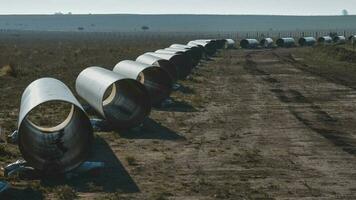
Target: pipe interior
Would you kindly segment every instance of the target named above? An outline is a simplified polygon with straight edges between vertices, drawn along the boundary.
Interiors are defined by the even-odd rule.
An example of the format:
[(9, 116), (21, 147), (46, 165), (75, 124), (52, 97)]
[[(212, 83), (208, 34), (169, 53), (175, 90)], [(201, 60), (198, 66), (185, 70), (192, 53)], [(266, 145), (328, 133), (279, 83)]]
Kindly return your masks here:
[(21, 124), (19, 130), (19, 148), (25, 160), (33, 167), (39, 170), (55, 172), (56, 173), (65, 172), (73, 169), (81, 164), (86, 158), (90, 150), (90, 146), (92, 139), (92, 127), (85, 113), (78, 107), (71, 105), (71, 111), (66, 119), (62, 123), (62, 124), (52, 129), (40, 128), (26, 117)]
[(26, 118), (29, 122), (30, 123), (38, 129), (39, 129), (45, 132), (57, 131), (65, 127), (68, 122), (68, 121), (72, 116), (74, 106), (71, 104), (66, 102), (60, 101), (49, 101), (51, 102), (46, 102), (37, 106), (32, 110), (29, 113)]
[(249, 47), (249, 43), (248, 40), (243, 40), (240, 42), (240, 46), (243, 48), (248, 48)]
[(174, 82), (178, 79), (178, 73), (176, 68), (170, 61), (166, 60), (159, 60), (158, 63), (158, 65), (164, 69), (170, 76)]
[(184, 55), (174, 55), (170, 60), (176, 67), (178, 74), (179, 79), (183, 79), (187, 77), (190, 73), (193, 67), (193, 64), (191, 60), (188, 56)]
[(284, 44), (285, 44), (283, 39), (278, 39), (276, 42), (277, 45), (280, 46), (284, 46)]
[(151, 101), (146, 90), (143, 85), (136, 81), (131, 79), (124, 79), (118, 81), (111, 87), (107, 89), (106, 94), (111, 94), (106, 97), (107, 98), (103, 97), (103, 110), (106, 118), (113, 126), (121, 128), (126, 128), (133, 127), (140, 124), (146, 117), (150, 111)]
[(163, 101), (169, 97), (172, 89), (172, 80), (169, 76), (167, 72), (166, 73), (163, 69), (156, 67), (149, 67), (142, 71), (138, 77), (138, 81), (142, 83), (146, 88), (151, 98), (151, 103), (154, 105), (158, 105), (162, 103)]

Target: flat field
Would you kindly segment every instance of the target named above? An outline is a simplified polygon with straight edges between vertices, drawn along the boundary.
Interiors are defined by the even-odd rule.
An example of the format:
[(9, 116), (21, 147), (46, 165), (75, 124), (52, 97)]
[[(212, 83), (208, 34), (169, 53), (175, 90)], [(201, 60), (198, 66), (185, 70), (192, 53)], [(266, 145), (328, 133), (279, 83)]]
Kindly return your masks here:
[[(263, 50), (223, 50), (209, 61), (203, 61), (186, 80), (178, 82), (184, 87), (172, 94), (175, 104), (166, 109), (154, 109), (150, 117), (140, 129), (117, 132), (96, 132), (95, 142), (90, 160), (106, 162), (106, 168), (99, 174), (84, 176), (69, 180), (41, 177), (25, 179), (21, 177), (1, 178), (10, 182), (13, 187), (3, 195), (3, 199), (70, 199), (74, 198), (91, 199), (177, 199), (219, 199), (356, 199), (356, 114), (356, 65), (354, 60), (332, 52), (336, 47), (322, 47)], [(171, 44), (187, 42), (182, 38), (160, 38), (156, 40), (134, 39), (118, 40), (109, 36), (88, 38), (58, 36), (49, 38), (19, 36), (15, 38), (3, 38), (0, 45), (0, 66), (4, 73), (0, 77), (0, 125), (5, 135), (16, 129), (21, 93), (30, 82), (40, 77), (49, 76), (63, 80), (73, 91), (75, 78), (81, 70), (89, 66), (96, 65), (110, 68), (122, 59), (133, 59), (147, 51), (153, 51)], [(21, 157), (16, 145), (3, 143), (0, 150), (0, 164), (3, 166)], [(10, 72), (1, 66), (12, 66)]]

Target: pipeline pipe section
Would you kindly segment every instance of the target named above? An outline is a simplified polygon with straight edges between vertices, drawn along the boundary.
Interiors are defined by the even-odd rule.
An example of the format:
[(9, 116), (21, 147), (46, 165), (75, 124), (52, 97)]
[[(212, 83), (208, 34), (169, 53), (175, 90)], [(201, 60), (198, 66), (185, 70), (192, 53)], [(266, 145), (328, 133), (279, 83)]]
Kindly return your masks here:
[(316, 40), (314, 37), (303, 37), (299, 39), (298, 42), (300, 46), (313, 46), (315, 45), (317, 41)]
[(225, 48), (227, 49), (231, 49), (235, 48), (235, 41), (232, 39), (226, 39)]
[(226, 39), (217, 39), (216, 41), (216, 45), (217, 49), (224, 49), (226, 45), (227, 41)]
[(272, 48), (274, 43), (273, 39), (271, 38), (265, 38), (260, 41), (260, 46), (264, 48)]
[(137, 80), (138, 81), (145, 86), (149, 94), (151, 99), (151, 103), (154, 105), (160, 105), (163, 101), (169, 97), (172, 91), (173, 82), (168, 73), (163, 69), (159, 67), (145, 64), (129, 60), (125, 60), (120, 62), (114, 67), (113, 71), (125, 77)]
[(348, 37), (348, 40), (351, 41), (356, 39), (356, 35), (352, 35)]
[(191, 46), (179, 44), (173, 44), (167, 49), (176, 49), (183, 50), (187, 49), (191, 50), (195, 60), (198, 60), (198, 62), (203, 58), (204, 54), (204, 49), (198, 46)]
[(333, 41), (332, 37), (328, 36), (323, 36), (318, 38), (318, 43), (323, 44), (331, 44)]
[(176, 68), (174, 64), (169, 61), (165, 59), (147, 54), (143, 54), (136, 58), (136, 61), (142, 63), (149, 65), (161, 67), (163, 69), (168, 73), (171, 79), (175, 82), (178, 80), (178, 73)]
[[(91, 146), (93, 138), (93, 131), (89, 120), (83, 108), (67, 86), (59, 80), (51, 78), (41, 78), (31, 83), (24, 91), (22, 96), (18, 124), (18, 143), (20, 151), (23, 157), (32, 168), (48, 173), (64, 173), (74, 169), (87, 159)], [(65, 120), (57, 126), (51, 127), (46, 127), (36, 124), (29, 119), (29, 115), (38, 107), (47, 103), (60, 103), (58, 102), (67, 104), (71, 106), (70, 112)]]
[(101, 115), (113, 128), (122, 129), (132, 128), (139, 125), (149, 116), (151, 109), (151, 104), (149, 94), (145, 87), (138, 81), (128, 78), (109, 70), (96, 66), (87, 68), (81, 72), (77, 78), (75, 85), (77, 93), (81, 97)]
[(295, 45), (295, 39), (293, 38), (279, 38), (276, 42), (277, 46), (280, 47), (286, 47), (284, 48), (294, 47)]
[(169, 61), (175, 66), (178, 73), (178, 79), (184, 79), (190, 74), (193, 67), (193, 64), (190, 57), (184, 54), (176, 54), (171, 52), (167, 53), (160, 53), (152, 52), (148, 52), (144, 54), (146, 54), (158, 57), (162, 59), (165, 59)]
[(346, 42), (346, 37), (344, 36), (336, 36), (333, 38), (333, 42), (336, 44), (345, 44)]
[(244, 39), (240, 41), (240, 46), (245, 49), (253, 49), (258, 48), (259, 42), (255, 39)]
[(195, 52), (191, 49), (182, 49), (172, 48), (168, 47), (170, 48), (166, 48), (162, 50), (175, 53), (179, 54), (177, 53), (185, 54), (190, 57), (192, 62), (194, 66), (197, 66), (199, 63), (201, 58), (200, 57), (200, 53), (195, 51)]
[(204, 49), (205, 53), (209, 56), (213, 56), (216, 53), (217, 49), (215, 45), (215, 42), (211, 40), (193, 40), (195, 41), (191, 41), (186, 45), (191, 46), (200, 46), (204, 47)]

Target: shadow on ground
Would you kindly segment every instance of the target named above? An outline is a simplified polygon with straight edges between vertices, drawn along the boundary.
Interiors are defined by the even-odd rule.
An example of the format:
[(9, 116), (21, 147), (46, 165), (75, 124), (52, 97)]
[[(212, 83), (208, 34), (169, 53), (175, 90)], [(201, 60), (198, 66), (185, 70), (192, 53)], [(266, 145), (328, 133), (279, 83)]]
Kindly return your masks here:
[(188, 103), (184, 101), (179, 101), (172, 99), (170, 103), (160, 107), (155, 107), (154, 109), (159, 111), (163, 111), (180, 112), (197, 112), (198, 110)]
[(120, 131), (120, 136), (124, 138), (133, 139), (150, 139), (169, 140), (185, 140), (186, 138), (180, 135), (168, 128), (163, 126), (155, 121), (151, 119), (147, 119), (141, 128), (128, 130), (124, 131)]
[[(102, 169), (94, 171), (89, 173), (81, 174), (71, 178), (65, 178), (69, 174), (52, 177), (44, 175), (40, 175), (36, 172), (32, 173), (32, 176), (28, 176), (24, 179), (31, 180), (40, 180), (40, 187), (45, 190), (51, 192), (51, 189), (54, 189), (59, 186), (68, 185), (78, 192), (99, 192), (112, 193), (116, 192), (127, 193), (134, 193), (141, 192), (137, 185), (121, 163), (105, 140), (98, 136), (97, 136), (94, 142), (92, 154), (88, 159), (88, 161), (104, 162), (106, 166)], [(12, 188), (7, 191), (1, 196), (0, 199), (43, 199), (43, 195), (41, 189), (27, 187), (22, 189), (16, 188)]]

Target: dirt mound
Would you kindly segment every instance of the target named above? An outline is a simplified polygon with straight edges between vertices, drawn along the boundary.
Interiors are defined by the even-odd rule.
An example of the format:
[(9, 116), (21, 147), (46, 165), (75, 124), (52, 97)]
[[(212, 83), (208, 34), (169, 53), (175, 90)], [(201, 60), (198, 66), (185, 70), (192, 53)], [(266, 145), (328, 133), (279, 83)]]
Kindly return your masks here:
[(8, 64), (9, 65), (4, 65), (4, 66), (0, 68), (0, 77), (9, 76), (13, 77), (17, 77), (17, 75), (16, 71), (12, 65)]

